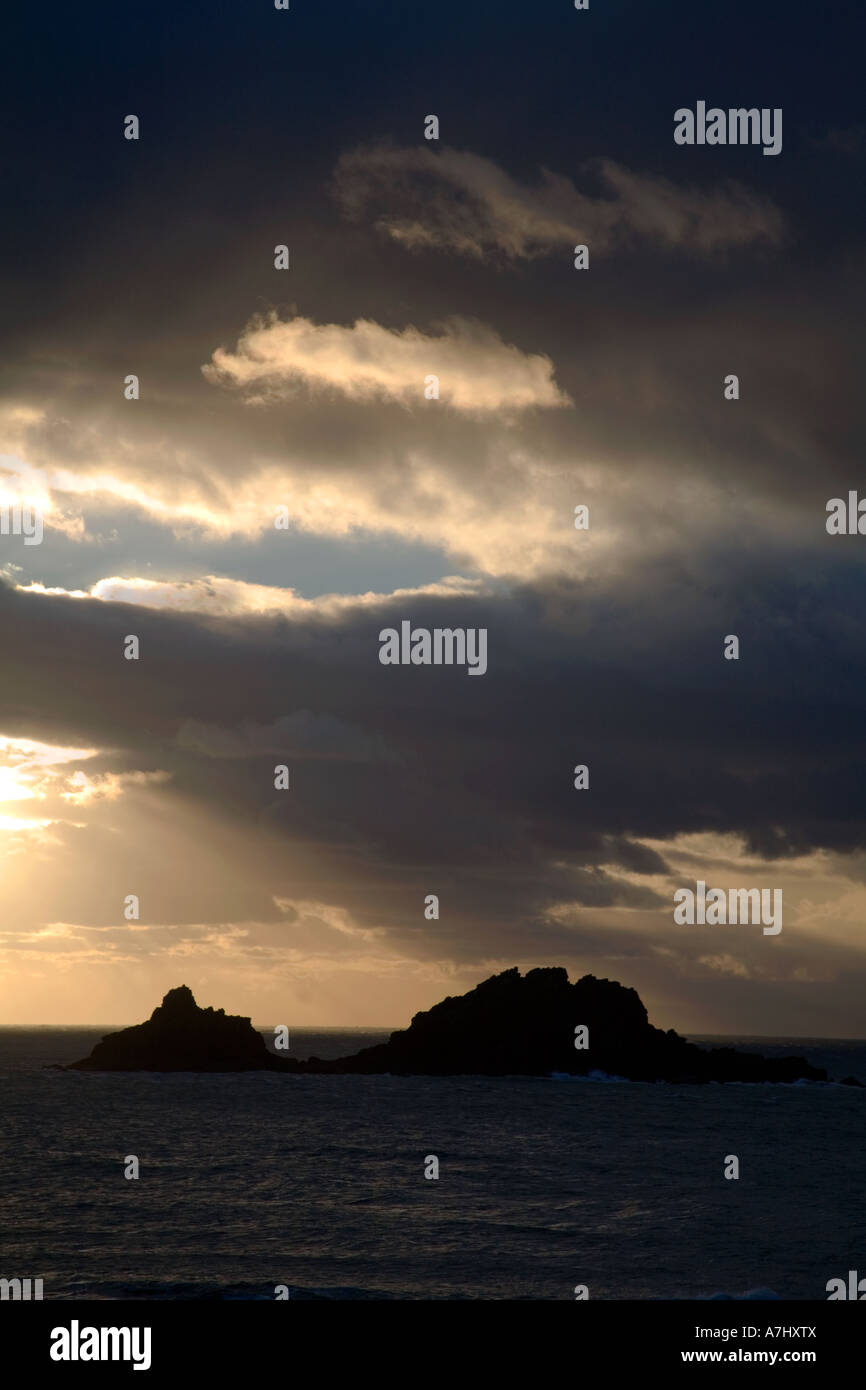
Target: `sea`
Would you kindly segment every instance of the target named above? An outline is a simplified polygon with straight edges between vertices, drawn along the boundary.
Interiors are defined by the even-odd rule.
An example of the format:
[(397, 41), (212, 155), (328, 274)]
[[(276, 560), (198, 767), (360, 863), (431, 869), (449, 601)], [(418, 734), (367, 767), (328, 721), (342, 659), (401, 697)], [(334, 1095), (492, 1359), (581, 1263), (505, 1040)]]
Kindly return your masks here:
[[(353, 1076), (86, 1074), (45, 1069), (83, 1057), (112, 1025), (90, 1028), (0, 1027), (0, 1278), (42, 1278), (44, 1299), (232, 1300), (289, 1298), (307, 1300), (572, 1300), (583, 1285), (592, 1300), (768, 1299), (825, 1300), (827, 1280), (866, 1271), (865, 1090), (834, 1084), (676, 1086), (610, 1079)], [(691, 1038), (697, 1042), (740, 1046), (772, 1056), (799, 1054), (837, 1078), (854, 1075), (866, 1085), (866, 1040)], [(389, 1030), (292, 1030), (290, 1056), (340, 1057), (388, 1037)]]

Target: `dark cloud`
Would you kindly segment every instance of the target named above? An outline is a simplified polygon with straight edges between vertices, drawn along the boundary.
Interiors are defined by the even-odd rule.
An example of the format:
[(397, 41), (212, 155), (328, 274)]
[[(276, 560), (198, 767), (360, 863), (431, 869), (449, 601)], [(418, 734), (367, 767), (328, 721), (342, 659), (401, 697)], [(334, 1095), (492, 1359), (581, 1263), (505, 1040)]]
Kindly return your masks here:
[(784, 218), (768, 198), (732, 182), (707, 191), (622, 167), (610, 159), (598, 158), (583, 172), (583, 180), (601, 184), (601, 196), (581, 190), (570, 178), (543, 167), (534, 185), (522, 184), (489, 158), (438, 145), (399, 147), (389, 144), (363, 146), (342, 156), (335, 171), (334, 191), (348, 217), (373, 221), (384, 234), (411, 250), (434, 249), (506, 263), (556, 253), (564, 258), (576, 242), (590, 246), (593, 254), (605, 255), (620, 244), (643, 240), (691, 255), (713, 255), (732, 246), (781, 242), (784, 232)]
[[(741, 835), (748, 851), (773, 860), (821, 848), (848, 852), (866, 846), (866, 800), (860, 694), (864, 677), (863, 632), (846, 596), (859, 581), (843, 564), (798, 584), (795, 597), (772, 568), (737, 569), (719, 555), (705, 557), (699, 585), (683, 586), (675, 567), (655, 567), (607, 589), (589, 584), (523, 588), (509, 594), (381, 601), (332, 617), (213, 619), (110, 603), (26, 596), (4, 587), (0, 607), (7, 733), (119, 750), (100, 766), (160, 768), (173, 774), (163, 793), (198, 800), (210, 816), (313, 846), (334, 871), (333, 890), (364, 921), (388, 920), (380, 899), (352, 898), (359, 882), (417, 894), (424, 882), (457, 882), (466, 919), (532, 921), (556, 902), (653, 908), (661, 900), (632, 877), (665, 873), (664, 858), (636, 842), (701, 832)], [(485, 677), (470, 679), (463, 668), (382, 667), (377, 633), (406, 617), (417, 626), (487, 627), (489, 668)], [(273, 766), (284, 759), (291, 765), (292, 791), (274, 792)], [(579, 762), (590, 766), (590, 791), (574, 791), (572, 769)], [(735, 631), (741, 640), (740, 661), (723, 660), (724, 638)], [(139, 635), (141, 660), (123, 660), (123, 637)]]

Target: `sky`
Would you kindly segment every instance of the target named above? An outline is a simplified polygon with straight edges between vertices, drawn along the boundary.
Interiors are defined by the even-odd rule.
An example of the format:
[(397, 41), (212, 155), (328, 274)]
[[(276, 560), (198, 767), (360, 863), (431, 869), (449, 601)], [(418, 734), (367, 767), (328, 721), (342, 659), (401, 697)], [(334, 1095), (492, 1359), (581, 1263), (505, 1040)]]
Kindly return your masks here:
[[(159, 3), (11, 16), (1, 160), (7, 216), (0, 221), (0, 498), (9, 519), (0, 543), (0, 1023), (131, 1023), (147, 1016), (169, 988), (186, 982), (202, 1002), (275, 1025), (391, 1026), (504, 968), (560, 965), (636, 987), (656, 1024), (688, 1032), (866, 1037), (866, 749), (863, 736), (864, 536), (827, 534), (827, 503), (863, 484), (866, 219), (860, 61), (866, 16), (846, 6), (592, 2), (388, 4)], [(711, 887), (783, 890), (783, 930), (674, 921), (674, 893), (701, 880)], [(697, 105), (782, 110), (782, 148), (676, 144), (674, 113)], [(379, 633), (402, 625), (487, 631), (487, 668), (381, 664)], [(14, 528), (15, 505), (39, 510), (41, 544)]]

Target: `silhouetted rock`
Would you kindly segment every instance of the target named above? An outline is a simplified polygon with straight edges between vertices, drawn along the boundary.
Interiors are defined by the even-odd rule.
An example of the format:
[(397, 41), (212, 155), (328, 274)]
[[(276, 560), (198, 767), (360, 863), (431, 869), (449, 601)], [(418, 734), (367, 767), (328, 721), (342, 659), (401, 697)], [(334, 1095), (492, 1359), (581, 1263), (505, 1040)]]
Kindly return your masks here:
[[(563, 967), (533, 969), (522, 977), (516, 967), (492, 977), (460, 997), (450, 997), (414, 1017), (409, 1028), (392, 1033), (389, 1041), (333, 1061), (282, 1059), (271, 1053), (248, 1019), (198, 1007), (187, 986), (171, 990), (148, 1022), (106, 1036), (86, 1059), (73, 1065), (78, 1070), (235, 1071), (266, 1069), (296, 1074), (581, 1075), (598, 1072), (637, 1081), (665, 1081), (677, 1083), (827, 1081), (826, 1072), (797, 1057), (771, 1059), (729, 1048), (704, 1048), (691, 1044), (670, 1029), (666, 1033), (649, 1024), (645, 1008), (635, 990), (588, 974), (572, 985)], [(588, 1030), (588, 1048), (577, 1050), (574, 1033), (581, 1024)]]
[[(685, 1083), (827, 1080), (826, 1072), (797, 1057), (770, 1059), (728, 1048), (705, 1049), (691, 1044), (671, 1030), (665, 1032), (649, 1025), (645, 1008), (635, 990), (588, 974), (572, 985), (563, 967), (533, 969), (522, 977), (516, 967), (492, 977), (461, 997), (450, 997), (414, 1017), (409, 1028), (392, 1034), (389, 1041), (335, 1061), (310, 1060), (289, 1065), (298, 1072), (349, 1073), (527, 1075), (585, 1075), (597, 1071), (632, 1080)], [(575, 1030), (580, 1024), (588, 1028), (588, 1048), (575, 1049)]]
[(108, 1035), (95, 1046), (89, 1057), (73, 1064), (71, 1069), (101, 1071), (179, 1071), (220, 1072), (258, 1070), (285, 1070), (284, 1061), (268, 1051), (261, 1035), (252, 1026), (249, 1018), (226, 1015), (223, 1009), (199, 1008), (188, 986), (183, 985), (169, 991), (147, 1022)]

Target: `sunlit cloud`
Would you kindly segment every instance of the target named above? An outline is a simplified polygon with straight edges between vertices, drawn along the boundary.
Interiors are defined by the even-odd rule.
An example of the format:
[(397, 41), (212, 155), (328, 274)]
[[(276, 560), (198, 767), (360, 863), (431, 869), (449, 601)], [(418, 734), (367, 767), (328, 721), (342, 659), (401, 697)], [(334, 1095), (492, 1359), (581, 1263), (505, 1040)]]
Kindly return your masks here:
[(348, 327), (336, 324), (317, 324), (300, 316), (283, 322), (274, 312), (253, 319), (240, 336), (235, 353), (220, 347), (202, 370), (212, 383), (254, 390), (248, 399), (257, 404), (282, 397), (301, 384), (312, 390), (330, 390), (356, 400), (385, 399), (432, 408), (424, 393), (430, 375), (437, 377), (441, 403), (468, 413), (521, 410), (530, 407), (561, 407), (571, 403), (554, 382), (552, 361), (542, 354), (525, 354), (479, 322), (456, 318), (445, 324), (438, 335), (426, 334), (411, 326), (401, 330), (388, 329), (371, 320), (360, 320)]
[(124, 773), (107, 773), (92, 777), (81, 771), (74, 773), (68, 780), (68, 788), (60, 793), (61, 797), (72, 805), (83, 806), (98, 800), (112, 801), (123, 795), (126, 789), (132, 786), (136, 787), (158, 785), (171, 779), (171, 773), (161, 770), (156, 770), (151, 772), (135, 771)]
[(51, 819), (37, 819), (25, 817), (17, 817), (5, 815), (0, 815), (0, 831), (9, 832), (16, 832), (40, 830), (44, 829), (52, 824)]
[(29, 739), (15, 738), (0, 735), (0, 803), (16, 800), (44, 799), (48, 788), (64, 775), (57, 771), (64, 765), (78, 762), (98, 756), (99, 749), (60, 747)]
[(415, 598), (477, 594), (484, 589), (482, 580), (448, 576), (438, 582), (411, 589), (399, 589), (387, 594), (368, 592), (364, 594), (328, 594), (308, 600), (291, 590), (215, 576), (204, 576), (195, 580), (154, 580), (138, 577), (111, 577), (98, 581), (87, 591), (42, 586), (38, 583), (15, 586), (22, 592), (37, 595), (133, 604), (148, 608), (205, 613), (228, 617), (246, 614), (267, 614), (336, 616), (343, 612), (379, 605), (385, 598)]

